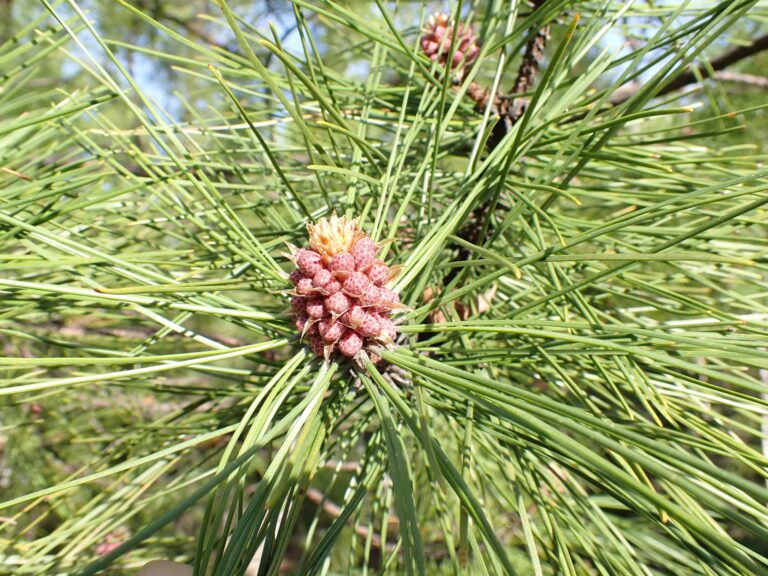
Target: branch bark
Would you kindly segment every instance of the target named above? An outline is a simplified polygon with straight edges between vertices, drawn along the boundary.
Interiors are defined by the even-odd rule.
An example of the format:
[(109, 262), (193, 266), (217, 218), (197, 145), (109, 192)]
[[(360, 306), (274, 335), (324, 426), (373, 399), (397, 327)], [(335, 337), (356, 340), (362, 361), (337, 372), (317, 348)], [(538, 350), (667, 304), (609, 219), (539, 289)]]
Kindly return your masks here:
[(507, 117), (513, 126), (522, 116), (527, 108), (528, 100), (518, 95), (529, 91), (533, 84), (538, 73), (545, 48), (550, 36), (550, 28), (548, 25), (540, 29), (527, 45), (512, 93), (519, 96), (509, 101), (508, 110), (502, 110), (502, 115)]
[[(538, 74), (546, 45), (550, 37), (550, 25), (545, 25), (535, 33), (526, 46), (511, 93), (507, 96), (497, 97), (493, 107), (499, 119), (488, 141), (488, 147), (491, 151), (498, 145), (525, 113), (528, 105), (528, 99), (522, 95), (531, 90)], [(490, 203), (486, 201), (473, 210), (469, 217), (468, 224), (457, 235), (473, 243), (477, 243), (479, 232), (483, 229), (486, 219), (490, 218)], [(469, 252), (464, 248), (459, 248), (459, 259), (465, 259), (469, 257)], [(536, 0), (533, 2), (534, 10), (538, 9), (544, 4), (545, 0)]]
[(760, 88), (768, 88), (768, 77), (728, 71), (719, 71), (714, 74), (714, 78), (722, 82), (737, 83), (741, 83)]
[(141, 0), (138, 7), (145, 11), (150, 11), (155, 19), (159, 21), (164, 20), (184, 29), (190, 35), (205, 42), (210, 45), (225, 50), (229, 50), (227, 46), (219, 42), (201, 28), (202, 21), (195, 16), (189, 19), (181, 18), (167, 12), (164, 5), (160, 3), (154, 3), (150, 6), (148, 0)]
[[(740, 46), (710, 61), (710, 67), (697, 66), (679, 75), (666, 84), (656, 95), (658, 97), (678, 90), (684, 87), (698, 82), (698, 76), (708, 78), (713, 76), (710, 72), (714, 71), (716, 79), (719, 72), (745, 59), (768, 49), (768, 33), (758, 38), (747, 46)], [(641, 89), (642, 84), (638, 82), (633, 82), (620, 87), (609, 100), (615, 105), (621, 104), (635, 95)]]
[[(306, 496), (308, 500), (321, 507), (324, 512), (329, 516), (333, 518), (338, 518), (342, 512), (342, 508), (330, 500), (320, 491), (314, 488), (311, 488), (306, 491)], [(383, 542), (378, 534), (370, 533), (367, 527), (362, 525), (356, 526), (349, 520), (348, 524), (354, 526), (355, 533), (362, 539), (370, 538), (373, 547), (381, 549), (384, 548), (388, 554), (394, 549), (394, 544), (387, 543)], [(398, 519), (390, 516), (387, 523), (393, 527), (398, 525)]]

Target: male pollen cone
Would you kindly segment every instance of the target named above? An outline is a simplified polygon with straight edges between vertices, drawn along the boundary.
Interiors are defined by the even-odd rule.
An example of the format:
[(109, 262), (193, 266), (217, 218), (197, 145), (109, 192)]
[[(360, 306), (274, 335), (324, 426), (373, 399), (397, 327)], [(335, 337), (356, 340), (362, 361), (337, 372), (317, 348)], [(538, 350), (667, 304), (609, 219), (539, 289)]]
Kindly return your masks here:
[(390, 315), (402, 308), (397, 294), (384, 286), (394, 275), (388, 265), (375, 257), (379, 248), (372, 239), (361, 230), (356, 219), (349, 220), (334, 214), (307, 225), (310, 246), (296, 250), (291, 257), (296, 266), (289, 278), (294, 287), (292, 292), (291, 309), (295, 326), (316, 355), (329, 359), (337, 353), (349, 358), (359, 358), (363, 350), (375, 362), (381, 358), (372, 351), (372, 347), (393, 346), (397, 333)]
[[(445, 68), (451, 50), (451, 43), (454, 38), (454, 22), (448, 14), (442, 13), (437, 13), (430, 16), (421, 38), (421, 45), (423, 53), (433, 61), (437, 61)], [(459, 23), (456, 29), (456, 46), (449, 66), (450, 70), (454, 71), (460, 80), (465, 72), (474, 64), (480, 54), (480, 44), (470, 24)]]

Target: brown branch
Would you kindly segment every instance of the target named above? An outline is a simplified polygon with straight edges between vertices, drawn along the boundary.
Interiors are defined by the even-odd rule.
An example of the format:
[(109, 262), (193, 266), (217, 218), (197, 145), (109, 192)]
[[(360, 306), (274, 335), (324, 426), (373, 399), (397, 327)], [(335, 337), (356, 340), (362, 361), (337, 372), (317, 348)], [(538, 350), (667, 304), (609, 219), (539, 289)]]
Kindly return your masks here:
[[(495, 98), (494, 110), (499, 119), (492, 132), (488, 142), (488, 146), (491, 151), (499, 144), (512, 128), (523, 116), (530, 100), (522, 95), (530, 91), (535, 82), (550, 34), (550, 25), (545, 25), (535, 33), (527, 45), (510, 95)], [(486, 201), (473, 210), (469, 217), (468, 225), (462, 230), (457, 235), (473, 243), (477, 243), (480, 232), (484, 228), (486, 220), (492, 216), (490, 203)], [(459, 251), (459, 259), (467, 259), (470, 255), (467, 249), (462, 247)], [(538, 9), (544, 4), (545, 0), (533, 0), (534, 9)], [(483, 102), (487, 103), (487, 93)]]
[[(529, 91), (534, 83), (547, 42), (550, 36), (550, 29), (548, 25), (537, 32), (528, 44), (519, 69), (517, 79), (511, 93), (519, 95)], [(522, 116), (527, 108), (528, 100), (520, 96), (510, 100), (503, 100), (509, 103), (506, 110), (500, 110), (501, 114), (509, 119), (511, 125), (515, 124)]]
[(361, 466), (359, 462), (341, 462), (333, 460), (328, 460), (324, 465), (324, 469), (335, 470), (342, 472), (348, 472), (359, 473), (361, 470)]
[(768, 88), (768, 77), (728, 71), (719, 71), (714, 74), (714, 78), (722, 82), (741, 83), (760, 88)]
[[(677, 76), (661, 88), (655, 96), (661, 96), (676, 91), (689, 85), (697, 83), (699, 77), (710, 78), (713, 71), (717, 79), (717, 73), (738, 62), (768, 49), (768, 34), (760, 37), (747, 46), (740, 46), (710, 61), (710, 66), (706, 67), (698, 65), (691, 69)], [(621, 87), (614, 93), (610, 100), (613, 105), (621, 104), (636, 94), (641, 89), (642, 84), (638, 82), (632, 82)]]
[(200, 25), (203, 22), (196, 16), (189, 19), (185, 19), (168, 13), (163, 5), (156, 3), (150, 6), (148, 0), (142, 0), (138, 3), (138, 7), (144, 11), (151, 11), (153, 17), (157, 20), (164, 20), (174, 24), (182, 28), (188, 33), (212, 46), (228, 51), (227, 47), (216, 40), (202, 29)]
[[(527, 43), (514, 85), (509, 95), (496, 95), (493, 104), (493, 111), (499, 119), (487, 144), (492, 151), (523, 115), (528, 105), (528, 99), (522, 96), (532, 88), (539, 70), (541, 61), (550, 35), (550, 27), (547, 25), (536, 32), (533, 38)], [(490, 95), (489, 91), (473, 81), (467, 89), (467, 94), (475, 103), (475, 107), (478, 112), (485, 111)]]
[(229, 51), (228, 47), (214, 39), (211, 35), (202, 30), (195, 20), (187, 20), (165, 13), (161, 16), (166, 20), (175, 24), (181, 27), (194, 36), (213, 46), (225, 51)]
[[(314, 488), (309, 488), (305, 494), (308, 500), (321, 507), (326, 514), (334, 519), (339, 517), (342, 513), (342, 508), (330, 500), (320, 491)], [(354, 526), (355, 532), (360, 538), (365, 539), (370, 537), (372, 546), (381, 549), (384, 545), (388, 554), (394, 549), (394, 545), (389, 543), (383, 543), (379, 535), (371, 532), (366, 526)], [(394, 526), (398, 526), (398, 519), (391, 516), (388, 519), (388, 524)], [(348, 524), (353, 524), (349, 520)]]

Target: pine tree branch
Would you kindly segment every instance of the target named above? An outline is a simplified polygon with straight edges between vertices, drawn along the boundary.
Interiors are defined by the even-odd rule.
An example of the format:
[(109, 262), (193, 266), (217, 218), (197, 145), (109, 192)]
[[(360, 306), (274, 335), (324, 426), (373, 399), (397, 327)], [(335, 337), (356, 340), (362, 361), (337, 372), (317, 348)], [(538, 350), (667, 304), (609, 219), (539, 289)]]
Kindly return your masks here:
[(145, 12), (150, 13), (159, 21), (164, 20), (182, 28), (190, 35), (203, 41), (210, 45), (223, 50), (229, 51), (228, 47), (214, 39), (211, 35), (207, 33), (199, 26), (197, 16), (190, 19), (182, 18), (169, 13), (162, 4), (155, 3), (150, 7), (147, 0), (143, 0), (138, 3), (138, 8)]
[[(315, 488), (311, 488), (306, 491), (306, 496), (308, 500), (321, 507), (323, 511), (332, 518), (338, 518), (342, 514), (343, 508), (331, 501), (324, 493)], [(372, 546), (376, 548), (380, 548), (385, 547), (387, 553), (391, 553), (394, 548), (393, 544), (382, 542), (381, 537), (377, 534), (370, 531), (368, 527), (362, 525), (354, 526), (355, 534), (364, 540), (370, 538)], [(388, 524), (394, 527), (400, 524), (396, 517), (388, 516)], [(353, 525), (352, 521), (348, 521), (348, 524)]]
[[(535, 82), (550, 34), (550, 25), (545, 25), (534, 34), (527, 44), (510, 96), (497, 97), (494, 103), (494, 110), (499, 118), (488, 141), (488, 146), (491, 151), (498, 145), (525, 113), (529, 100), (522, 95), (531, 90)], [(486, 220), (490, 217), (490, 204), (487, 200), (472, 211), (467, 226), (456, 235), (476, 244), (480, 231), (484, 228)], [(466, 248), (461, 247), (459, 259), (466, 259), (470, 256)], [(539, 9), (546, 0), (533, 0), (534, 10)]]
[(728, 71), (719, 71), (714, 74), (714, 78), (722, 82), (737, 83), (741, 83), (760, 88), (768, 88), (768, 77)]
[[(710, 61), (710, 66), (706, 67), (698, 65), (686, 72), (677, 76), (664, 86), (655, 96), (661, 96), (676, 91), (689, 85), (697, 83), (700, 77), (708, 78), (712, 76), (713, 71), (716, 79), (719, 72), (732, 65), (768, 49), (768, 34), (760, 37), (747, 46), (740, 46)], [(619, 88), (610, 99), (611, 104), (616, 105), (621, 104), (632, 97), (642, 88), (642, 84), (638, 82), (632, 82)], [(729, 82), (738, 80), (725, 80)], [(757, 85), (764, 86), (758, 83)]]
[[(527, 45), (512, 93), (519, 95), (529, 91), (533, 85), (537, 76), (550, 33), (550, 28), (548, 24), (538, 31)], [(527, 107), (528, 100), (518, 95), (514, 99), (501, 101), (509, 103), (505, 109), (500, 110), (502, 117), (508, 118), (511, 125), (515, 124), (523, 115)]]

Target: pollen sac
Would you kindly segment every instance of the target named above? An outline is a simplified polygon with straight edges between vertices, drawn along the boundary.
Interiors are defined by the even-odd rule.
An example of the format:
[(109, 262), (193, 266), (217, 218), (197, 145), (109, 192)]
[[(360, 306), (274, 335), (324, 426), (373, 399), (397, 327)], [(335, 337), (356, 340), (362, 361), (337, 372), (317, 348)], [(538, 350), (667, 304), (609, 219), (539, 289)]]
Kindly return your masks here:
[(304, 276), (301, 272), (299, 269), (292, 271), (289, 276), (289, 281), (290, 281), (292, 285), (296, 286), (300, 280), (304, 278)]
[(306, 299), (300, 296), (294, 296), (291, 300), (291, 309), (294, 314), (300, 314), (306, 312)]
[(366, 275), (360, 272), (354, 272), (346, 279), (343, 285), (343, 290), (347, 295), (355, 298), (359, 298), (363, 296), (370, 284), (370, 281)]
[(334, 215), (308, 225), (309, 247), (297, 249), (290, 259), (297, 265), (288, 278), (294, 286), (291, 301), (291, 311), (296, 329), (315, 355), (330, 361), (336, 355), (353, 359), (361, 365), (366, 356), (375, 362), (380, 362), (380, 347), (393, 345), (398, 332), (390, 316), (401, 308), (397, 294), (384, 286), (392, 277), (392, 272), (386, 263), (376, 259), (377, 247), (375, 242), (359, 228), (357, 221)]
[(312, 318), (308, 318), (308, 320), (305, 327), (304, 332), (305, 337), (312, 337), (318, 335), (319, 331), (318, 326), (318, 322)]
[(371, 283), (369, 283), (368, 287), (359, 299), (361, 306), (368, 307), (375, 306), (380, 302), (381, 296), (381, 289), (375, 285)]
[(399, 296), (394, 292), (386, 288), (382, 288), (379, 293), (380, 295), (377, 307), (379, 311), (390, 311), (398, 307), (400, 303)]
[(348, 310), (350, 303), (349, 299), (343, 292), (337, 292), (325, 299), (325, 309), (332, 315), (341, 315)]
[(378, 286), (383, 286), (389, 279), (390, 271), (388, 266), (383, 262), (377, 259), (371, 266), (367, 273), (368, 276), (371, 282)]
[(354, 305), (343, 314), (341, 318), (341, 322), (353, 329), (357, 329), (365, 319), (366, 315), (365, 309), (358, 305)]
[(366, 337), (374, 337), (379, 335), (381, 331), (381, 323), (377, 314), (373, 313), (367, 313), (357, 330), (360, 335)]
[(347, 331), (338, 343), (339, 350), (344, 356), (353, 357), (359, 353), (363, 346), (363, 340), (360, 335), (353, 331)]
[(322, 268), (316, 272), (312, 279), (313, 286), (317, 288), (323, 288), (329, 283), (334, 280), (333, 276), (330, 271), (325, 268)]
[(388, 318), (381, 318), (381, 330), (380, 337), (386, 342), (394, 342), (397, 336), (396, 326), (392, 320)]
[(326, 295), (330, 295), (334, 294), (342, 289), (342, 284), (337, 280), (333, 279), (322, 288), (322, 292)]
[(374, 261), (377, 248), (373, 240), (366, 236), (358, 240), (353, 246), (350, 252), (355, 260), (356, 271), (364, 271), (368, 269)]
[(324, 357), (325, 353), (325, 343), (319, 335), (315, 335), (311, 337), (310, 336), (309, 341), (310, 347), (313, 353), (320, 357)]
[(311, 278), (302, 277), (298, 282), (296, 286), (296, 294), (303, 296), (307, 296), (311, 295), (315, 292), (313, 284)]
[(307, 325), (309, 318), (306, 314), (302, 313), (296, 313), (294, 316), (294, 324), (296, 328), (299, 332), (303, 334)]
[(347, 252), (342, 252), (332, 257), (330, 264), (330, 270), (337, 278), (346, 279), (349, 275), (355, 271), (355, 261), (353, 256)]
[(318, 327), (319, 333), (323, 340), (329, 343), (337, 341), (344, 334), (346, 327), (340, 322), (327, 318), (325, 318), (319, 322)]
[(324, 316), (325, 312), (325, 308), (323, 300), (320, 298), (313, 298), (309, 299), (306, 305), (306, 312), (309, 317), (318, 320)]
[(301, 273), (308, 277), (312, 277), (322, 268), (321, 255), (313, 250), (302, 249), (298, 251), (296, 258), (296, 264)]

